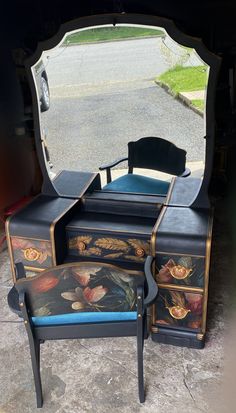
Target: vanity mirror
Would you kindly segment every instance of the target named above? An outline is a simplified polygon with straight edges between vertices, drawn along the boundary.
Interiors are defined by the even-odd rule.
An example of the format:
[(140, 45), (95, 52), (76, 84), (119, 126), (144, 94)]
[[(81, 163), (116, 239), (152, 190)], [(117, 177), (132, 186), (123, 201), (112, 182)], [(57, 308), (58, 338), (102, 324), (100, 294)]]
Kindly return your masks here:
[[(47, 45), (34, 64), (30, 61), (38, 102), (39, 131), (47, 166), (53, 164), (51, 177), (62, 170), (85, 171), (98, 171), (100, 167), (117, 159), (128, 156), (128, 142), (136, 141), (144, 137), (157, 137), (168, 141), (186, 152), (186, 166), (191, 172), (190, 178), (200, 178), (193, 192), (184, 202), (189, 205), (197, 199), (204, 174), (207, 185), (209, 171), (205, 171), (206, 159), (211, 162), (206, 146), (206, 135), (213, 141), (213, 135), (207, 122), (212, 116), (213, 94), (212, 85), (215, 78), (215, 69), (216, 63), (199, 40), (189, 38), (178, 31), (174, 25), (164, 19), (155, 19), (159, 26), (123, 23), (120, 15), (120, 23), (79, 28), (82, 22), (78, 22), (78, 30), (68, 31), (56, 37), (61, 40), (53, 49)], [(172, 174), (164, 174), (157, 168), (134, 169), (135, 174), (170, 182)], [(115, 166), (112, 177), (117, 178), (127, 173), (127, 162)], [(118, 187), (127, 192), (132, 185), (123, 184), (120, 180)], [(145, 147), (147, 155), (153, 151), (153, 147)], [(102, 174), (102, 185), (106, 185), (105, 174)], [(48, 43), (55, 44), (57, 39), (52, 39)], [(160, 151), (158, 146), (155, 150)]]

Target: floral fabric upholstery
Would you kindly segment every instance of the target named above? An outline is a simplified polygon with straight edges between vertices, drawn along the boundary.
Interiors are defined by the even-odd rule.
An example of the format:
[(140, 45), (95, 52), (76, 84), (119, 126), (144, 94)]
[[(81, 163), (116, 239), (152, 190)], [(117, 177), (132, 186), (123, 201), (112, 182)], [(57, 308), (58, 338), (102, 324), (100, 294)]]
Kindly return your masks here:
[[(136, 317), (136, 289), (138, 284), (143, 284), (144, 277), (142, 272), (132, 271), (126, 271), (112, 265), (100, 263), (91, 263), (82, 262), (74, 264), (61, 266), (50, 269), (35, 277), (20, 280), (16, 283), (18, 291), (23, 290), (26, 294), (30, 309), (30, 314), (35, 325), (40, 322), (44, 325), (53, 322), (57, 324), (66, 320), (68, 323), (81, 322), (86, 322), (86, 316), (90, 322), (120, 319)], [(64, 319), (58, 317), (67, 315)]]

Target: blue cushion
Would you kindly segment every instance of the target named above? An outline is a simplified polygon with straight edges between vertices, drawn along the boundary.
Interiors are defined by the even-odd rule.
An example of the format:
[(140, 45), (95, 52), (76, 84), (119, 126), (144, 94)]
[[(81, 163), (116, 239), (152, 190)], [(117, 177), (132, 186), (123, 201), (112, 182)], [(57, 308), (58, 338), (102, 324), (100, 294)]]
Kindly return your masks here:
[(63, 325), (72, 324), (94, 323), (99, 322), (125, 321), (131, 321), (137, 319), (137, 311), (130, 311), (128, 312), (92, 312), (70, 313), (52, 316), (32, 317), (32, 323), (36, 326)]
[(170, 183), (165, 181), (140, 175), (132, 174), (127, 174), (120, 177), (109, 183), (102, 188), (107, 191), (122, 192), (144, 193), (147, 194), (155, 194), (166, 195), (168, 191)]

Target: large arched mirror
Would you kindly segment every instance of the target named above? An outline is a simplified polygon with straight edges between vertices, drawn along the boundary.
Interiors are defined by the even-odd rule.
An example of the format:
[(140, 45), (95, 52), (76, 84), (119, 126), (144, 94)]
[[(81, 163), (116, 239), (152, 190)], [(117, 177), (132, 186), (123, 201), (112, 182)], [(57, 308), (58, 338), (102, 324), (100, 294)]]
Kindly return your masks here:
[[(190, 178), (200, 178), (195, 193), (187, 202), (190, 205), (198, 195), (203, 179), (207, 188), (211, 166), (211, 158), (206, 149), (206, 136), (213, 141), (213, 108), (214, 82), (216, 78), (216, 65), (200, 41), (192, 40), (196, 47), (189, 47), (184, 35), (182, 40), (181, 35), (171, 22), (158, 18), (150, 24), (134, 24), (135, 18), (131, 19), (132, 23), (124, 22), (127, 18), (120, 16), (121, 23), (116, 19), (116, 24), (101, 24), (82, 27), (70, 31), (65, 26), (58, 36), (60, 42), (55, 45), (55, 39), (47, 47), (40, 45), (37, 55), (37, 61), (31, 59), (29, 63), (37, 92), (40, 142), (44, 156), (44, 160), (51, 179), (62, 170), (98, 171), (100, 167), (120, 158), (126, 158), (128, 153), (128, 143), (146, 137), (160, 138), (169, 141), (179, 149), (186, 151), (186, 166), (191, 172)], [(169, 183), (173, 174), (163, 174), (163, 169), (157, 170), (137, 167), (133, 173), (157, 179)], [(112, 181), (127, 174), (127, 161), (114, 166), (111, 173)], [(106, 188), (106, 173), (101, 170), (102, 186)], [(39, 49), (46, 47), (41, 54)], [(146, 21), (139, 16), (137, 20)]]

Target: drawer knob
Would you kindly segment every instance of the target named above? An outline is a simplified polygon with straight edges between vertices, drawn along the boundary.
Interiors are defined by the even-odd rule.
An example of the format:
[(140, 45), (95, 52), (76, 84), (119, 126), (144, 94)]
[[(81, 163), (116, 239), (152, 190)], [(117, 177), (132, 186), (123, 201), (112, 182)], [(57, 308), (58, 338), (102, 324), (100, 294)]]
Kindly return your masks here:
[(173, 278), (180, 280), (187, 278), (192, 271), (193, 270), (180, 265), (176, 265), (174, 266), (169, 268), (169, 270)]
[(85, 250), (86, 250), (86, 246), (85, 242), (81, 241), (79, 241), (77, 245), (78, 246), (78, 250), (81, 252)]
[(24, 250), (22, 250), (24, 255), (24, 258), (28, 261), (36, 261), (40, 258), (41, 254), (41, 251), (40, 251), (35, 248), (34, 248), (30, 247), (32, 248), (27, 248)]
[(191, 310), (187, 309), (177, 305), (178, 306), (168, 307), (167, 308), (171, 316), (175, 319), (180, 319), (178, 320), (184, 319)]
[(141, 248), (136, 248), (135, 251), (135, 255), (138, 257), (142, 257), (146, 254), (145, 253), (144, 249), (140, 247)]

